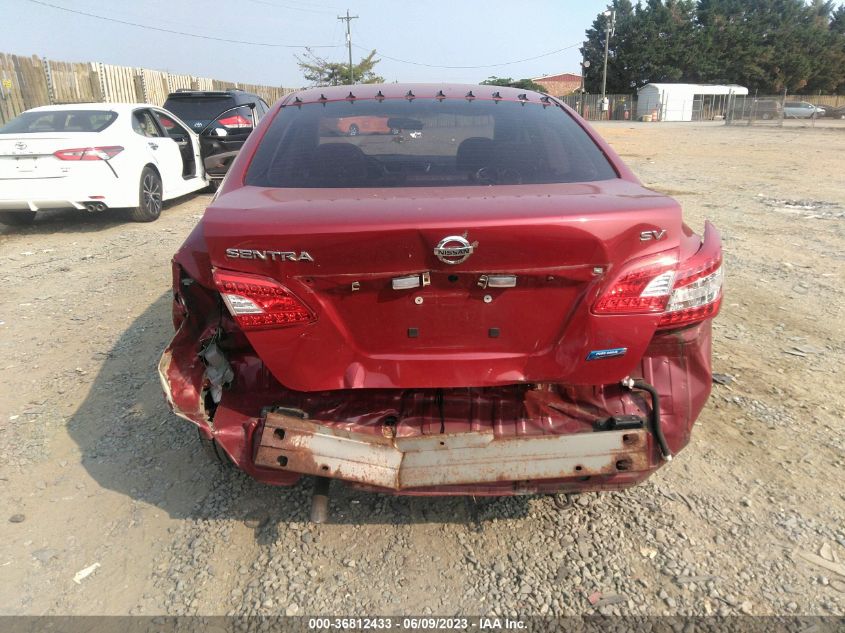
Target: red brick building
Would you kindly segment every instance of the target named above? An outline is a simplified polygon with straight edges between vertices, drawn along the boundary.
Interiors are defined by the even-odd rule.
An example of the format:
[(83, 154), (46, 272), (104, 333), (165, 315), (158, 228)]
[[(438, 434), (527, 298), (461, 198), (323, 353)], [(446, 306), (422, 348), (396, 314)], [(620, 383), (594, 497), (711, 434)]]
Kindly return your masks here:
[(561, 74), (532, 78), (532, 81), (544, 87), (547, 93), (553, 96), (563, 96), (571, 94), (578, 91), (581, 86), (581, 76), (573, 73), (561, 73)]

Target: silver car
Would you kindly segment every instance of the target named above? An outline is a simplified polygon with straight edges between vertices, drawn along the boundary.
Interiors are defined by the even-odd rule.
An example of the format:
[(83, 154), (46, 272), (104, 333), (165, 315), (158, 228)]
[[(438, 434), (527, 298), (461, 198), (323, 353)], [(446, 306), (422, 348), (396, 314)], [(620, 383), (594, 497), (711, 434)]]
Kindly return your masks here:
[(788, 101), (784, 103), (783, 114), (785, 118), (813, 118), (825, 116), (825, 109), (805, 101)]

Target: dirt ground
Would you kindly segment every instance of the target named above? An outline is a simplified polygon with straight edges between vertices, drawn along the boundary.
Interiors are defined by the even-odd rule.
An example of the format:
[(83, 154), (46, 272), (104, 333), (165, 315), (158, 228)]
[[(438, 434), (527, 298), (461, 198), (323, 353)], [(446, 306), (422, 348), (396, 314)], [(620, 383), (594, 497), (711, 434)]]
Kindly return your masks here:
[[(154, 224), (133, 224), (108, 215), (52, 213), (27, 228), (0, 227), (0, 614), (474, 614), (504, 613), (712, 614), (845, 614), (845, 507), (842, 366), (845, 361), (845, 179), (845, 125), (752, 128), (705, 124), (600, 124), (599, 129), (647, 185), (676, 197), (684, 205), (687, 222), (699, 232), (708, 217), (722, 230), (726, 257), (726, 298), (715, 326), (714, 371), (729, 375), (726, 385), (716, 385), (689, 447), (647, 483), (627, 492), (582, 495), (574, 509), (559, 512), (548, 497), (473, 500), (389, 498), (333, 487), (333, 523), (315, 527), (307, 522), (310, 481), (289, 490), (265, 487), (208, 460), (188, 425), (168, 413), (154, 368), (170, 336), (169, 260), (211, 199), (206, 193), (172, 204)], [(94, 572), (75, 582), (74, 575), (94, 564)]]

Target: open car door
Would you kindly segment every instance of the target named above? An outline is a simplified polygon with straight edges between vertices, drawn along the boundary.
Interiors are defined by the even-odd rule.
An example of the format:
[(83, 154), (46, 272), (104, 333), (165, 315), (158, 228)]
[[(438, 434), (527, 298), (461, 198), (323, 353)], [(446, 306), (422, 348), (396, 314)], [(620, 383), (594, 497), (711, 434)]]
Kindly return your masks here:
[(258, 121), (256, 113), (256, 103), (252, 102), (228, 108), (219, 113), (199, 132), (200, 144), (200, 151), (206, 173), (212, 183), (218, 183), (222, 180), (246, 139), (256, 126)]

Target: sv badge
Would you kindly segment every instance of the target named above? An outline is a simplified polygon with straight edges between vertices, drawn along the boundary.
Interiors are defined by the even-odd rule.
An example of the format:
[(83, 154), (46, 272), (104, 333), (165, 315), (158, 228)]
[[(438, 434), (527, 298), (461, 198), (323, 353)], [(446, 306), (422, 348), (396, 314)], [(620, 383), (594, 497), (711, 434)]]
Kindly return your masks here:
[(658, 230), (641, 231), (640, 235), (640, 241), (660, 240), (666, 236), (667, 230), (663, 229)]

